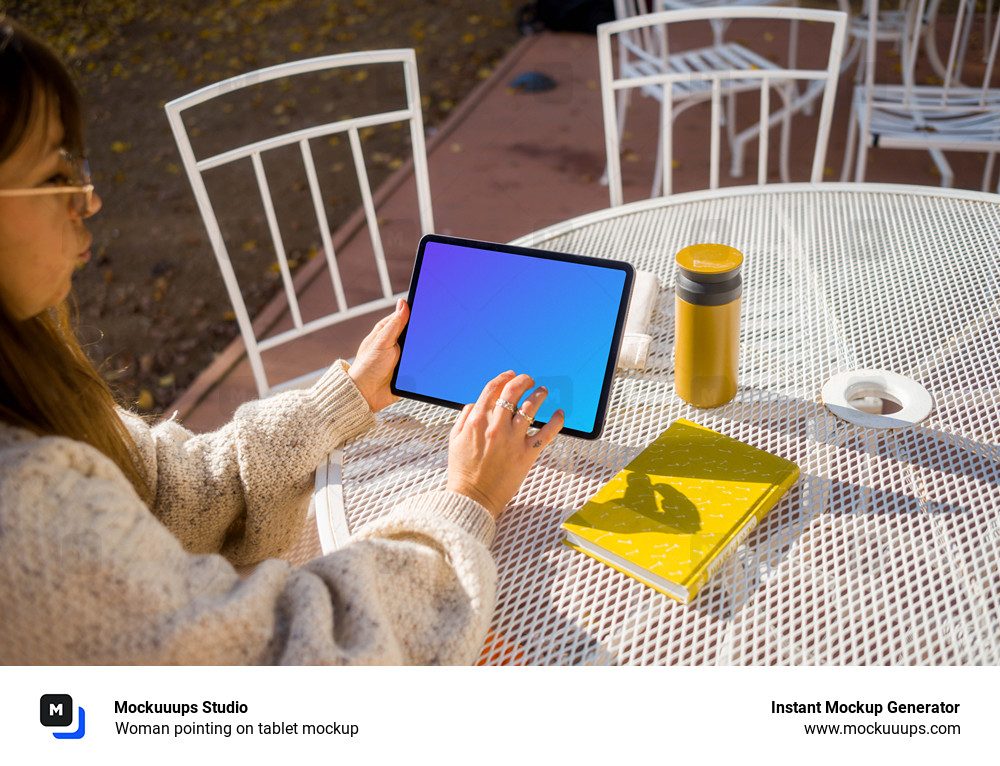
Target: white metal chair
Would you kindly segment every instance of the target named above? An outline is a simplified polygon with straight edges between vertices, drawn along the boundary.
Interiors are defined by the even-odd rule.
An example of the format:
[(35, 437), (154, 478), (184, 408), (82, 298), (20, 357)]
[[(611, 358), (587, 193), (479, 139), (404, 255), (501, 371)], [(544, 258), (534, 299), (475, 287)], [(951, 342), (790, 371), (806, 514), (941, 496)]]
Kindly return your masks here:
[[(988, 155), (982, 181), (983, 192), (989, 187), (996, 152), (1000, 150), (1000, 80), (996, 73), (996, 63), (1000, 41), (1000, 13), (994, 23), (989, 12), (981, 23), (975, 19), (976, 0), (959, 0), (944, 75), (940, 83), (918, 83), (919, 48), (921, 40), (921, 21), (925, 16), (928, 0), (913, 0), (901, 52), (902, 82), (877, 83), (875, 65), (867, 66), (865, 83), (855, 86), (842, 178), (846, 179), (853, 158), (855, 181), (864, 181), (869, 149), (927, 149), (940, 172), (942, 186), (952, 186), (954, 175), (944, 151), (980, 152)], [(868, 40), (867, 57), (872, 65), (876, 59), (878, 40), (872, 34)], [(991, 11), (998, 0), (987, 0), (986, 10)], [(875, 17), (874, 12), (868, 16), (870, 27), (874, 29)], [(877, 9), (877, 0), (870, 0), (873, 7)]]
[[(847, 31), (846, 48), (841, 65), (841, 72), (846, 71), (858, 58), (860, 53), (864, 50), (869, 33), (868, 14), (864, 10), (859, 14), (853, 14), (850, 0), (837, 0), (838, 8), (848, 14), (849, 19)], [(897, 8), (880, 8), (877, 21), (877, 33), (879, 41), (901, 42), (907, 19), (907, 0), (897, 0)], [(748, 5), (798, 5), (797, 0), (655, 0), (661, 10)], [(928, 6), (922, 25), (924, 43), (932, 64), (942, 77), (945, 69), (939, 58), (933, 35), (933, 24), (941, 0), (932, 0)], [(854, 78), (859, 82), (864, 78), (864, 59), (862, 56)], [(714, 28), (718, 36), (725, 28), (725, 23), (718, 23)], [(794, 36), (789, 45), (794, 50), (795, 43)], [(794, 60), (790, 60), (789, 66), (794, 66)]]
[[(261, 397), (274, 391), (304, 385), (316, 377), (317, 373), (272, 385), (267, 376), (260, 353), (355, 317), (391, 307), (400, 294), (393, 294), (362, 144), (363, 133), (378, 126), (408, 124), (422, 234), (434, 230), (416, 61), (414, 50), (402, 49), (331, 55), (279, 65), (227, 79), (167, 103), (165, 110), (228, 292)], [(347, 67), (365, 67), (365, 77), (357, 77), (357, 88), (367, 88), (387, 80), (367, 76), (367, 70), (379, 66), (402, 74), (403, 90), (400, 108), (311, 124), (198, 158), (192, 146), (192, 132), (185, 123), (185, 112), (200, 104), (266, 83), (291, 87), (289, 78), (312, 73), (343, 74)], [(253, 168), (293, 327), (282, 332), (253, 325), (230, 255), (239, 251), (234, 235), (224, 236), (204, 177), (210, 170), (245, 162)], [(379, 298), (348, 306), (329, 223), (313, 148), (318, 140), (337, 141), (347, 136), (376, 266)], [(263, 159), (268, 152), (277, 152), (271, 162), (289, 165), (287, 151), (299, 147), (303, 185), (309, 191), (335, 300), (328, 313), (317, 318), (303, 319), (279, 220)], [(306, 96), (314, 101), (315, 91)]]
[[(846, 71), (860, 56), (855, 74), (855, 82), (864, 81), (866, 62), (866, 57), (859, 54), (867, 51), (867, 41), (871, 33), (869, 10), (867, 6), (863, 7), (861, 13), (853, 14), (848, 0), (837, 0), (840, 9), (849, 14), (848, 35), (848, 48), (842, 63), (842, 71)], [(899, 50), (904, 38), (909, 21), (910, 5), (909, 0), (896, 0), (894, 6), (876, 9), (875, 28), (877, 42), (890, 42)], [(925, 48), (936, 71), (943, 77), (944, 67), (940, 61), (934, 36), (934, 25), (941, 0), (931, 0), (921, 21), (921, 35)]]
[[(640, 76), (667, 69), (659, 37), (650, 30), (642, 29), (620, 34), (617, 39), (620, 71), (624, 76)], [(641, 17), (647, 14), (665, 10), (687, 10), (724, 7), (776, 5), (786, 4), (787, 0), (615, 0), (616, 20)], [(731, 61), (740, 54), (733, 44), (725, 42), (724, 36), (730, 21), (728, 17), (711, 19), (712, 45), (690, 49), (669, 65), (681, 68), (702, 66), (702, 60), (722, 58)], [(723, 119), (727, 127), (727, 139), (732, 155), (731, 175), (738, 177), (743, 174), (743, 146), (757, 134), (757, 126), (752, 126), (737, 135), (733, 127), (735, 123), (735, 90), (727, 88), (725, 93), (727, 112)], [(618, 93), (618, 133), (623, 135), (628, 108), (631, 98), (631, 89)], [(797, 42), (797, 25), (793, 24), (790, 32), (789, 49), (789, 65), (793, 66)], [(642, 89), (644, 95), (659, 100), (662, 96), (660, 87), (647, 87)], [(658, 196), (661, 180), (658, 173), (654, 178), (651, 196)], [(601, 183), (608, 183), (606, 170)]]
[[(839, 11), (730, 5), (725, 7), (678, 10), (649, 13), (601, 25), (597, 31), (611, 206), (623, 204), (621, 165), (621, 124), (615, 105), (621, 110), (625, 92), (637, 88), (656, 96), (661, 102), (659, 147), (653, 187), (654, 197), (662, 184), (662, 195), (672, 194), (673, 122), (681, 112), (699, 103), (711, 102), (710, 189), (719, 187), (720, 131), (724, 123), (732, 138), (733, 170), (743, 167), (743, 144), (758, 136), (758, 183), (766, 183), (770, 128), (781, 122), (780, 166), (782, 180), (787, 180), (791, 116), (822, 96), (818, 132), (811, 178), (815, 182), (821, 181), (844, 42), (847, 16)], [(791, 23), (801, 21), (830, 25), (830, 51), (822, 69), (782, 68), (736, 41), (706, 47), (684, 47), (685, 30), (692, 21), (713, 23), (713, 35), (719, 22), (727, 23), (741, 19), (762, 19)], [(723, 118), (722, 97), (753, 91), (760, 92), (760, 119), (740, 134), (735, 134), (735, 109), (731, 107)], [(769, 102), (772, 88), (777, 91), (782, 105), (773, 111)], [(618, 75), (612, 53), (612, 38), (619, 40)]]

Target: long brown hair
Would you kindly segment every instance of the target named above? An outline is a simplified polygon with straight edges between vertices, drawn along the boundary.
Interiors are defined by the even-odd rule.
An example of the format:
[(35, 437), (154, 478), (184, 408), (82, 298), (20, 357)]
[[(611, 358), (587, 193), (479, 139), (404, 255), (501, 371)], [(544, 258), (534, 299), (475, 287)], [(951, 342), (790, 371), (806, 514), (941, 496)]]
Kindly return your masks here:
[[(27, 320), (16, 320), (0, 300), (0, 420), (45, 435), (63, 436), (90, 444), (115, 462), (148, 504), (152, 495), (136, 464), (136, 447), (122, 420), (111, 390), (80, 346), (73, 329), (70, 310), (66, 302)], [(0, 162), (4, 161), (20, 146), (44, 97), (56, 98), (66, 137), (66, 149), (83, 155), (84, 141), (78, 93), (66, 68), (45, 44), (0, 12)]]

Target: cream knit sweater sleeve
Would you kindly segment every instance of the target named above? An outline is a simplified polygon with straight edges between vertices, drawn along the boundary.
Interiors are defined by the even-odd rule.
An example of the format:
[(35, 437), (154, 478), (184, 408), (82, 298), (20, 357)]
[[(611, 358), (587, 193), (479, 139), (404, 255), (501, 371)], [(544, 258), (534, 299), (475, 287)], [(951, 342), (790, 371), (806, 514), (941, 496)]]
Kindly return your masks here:
[(212, 433), (195, 436), (171, 420), (150, 428), (136, 416), (124, 418), (140, 453), (140, 464), (146, 468), (146, 480), (154, 491), (153, 512), (191, 553), (221, 552), (235, 564), (253, 563), (285, 552), (296, 541), (305, 516), (315, 468), (330, 450), (374, 426), (374, 416), (346, 372), (346, 363), (338, 362), (311, 388), (278, 395), (241, 405), (228, 425)]
[(489, 550), (495, 522), (479, 504), (463, 496), (441, 490), (410, 498), (364, 529), (344, 549), (296, 569), (279, 560), (266, 560), (246, 579), (239, 577), (228, 560), (249, 561), (279, 553), (300, 531), (314, 466), (327, 450), (371, 425), (371, 414), (339, 363), (315, 387), (243, 406), (230, 425), (212, 434), (194, 436), (173, 422), (149, 428), (138, 421), (130, 422), (155, 499), (151, 513), (113, 463), (90, 446), (59, 437), (41, 437), (0, 424), (0, 664), (470, 663), (476, 659), (494, 608), (496, 572)]

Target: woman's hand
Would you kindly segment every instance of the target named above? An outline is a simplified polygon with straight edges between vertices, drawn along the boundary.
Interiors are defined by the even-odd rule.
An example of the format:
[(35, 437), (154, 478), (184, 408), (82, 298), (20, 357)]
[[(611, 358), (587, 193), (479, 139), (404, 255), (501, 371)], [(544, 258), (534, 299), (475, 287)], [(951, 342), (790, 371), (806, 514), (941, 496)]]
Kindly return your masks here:
[(547, 394), (547, 390), (540, 386), (525, 401), (516, 413), (497, 403), (500, 398), (515, 407), (534, 382), (528, 375), (516, 375), (511, 371), (498, 376), (487, 384), (476, 403), (468, 405), (462, 410), (451, 432), (449, 448), (449, 463), (447, 488), (478, 501), (496, 518), (516, 492), (544, 447), (553, 439), (563, 426), (565, 414), (558, 409), (547, 424), (536, 433), (528, 435), (532, 417), (537, 413)]
[(398, 339), (409, 318), (409, 310), (405, 301), (401, 299), (397, 302), (396, 312), (380, 320), (360, 345), (354, 362), (347, 372), (374, 413), (399, 399), (391, 393), (389, 384), (400, 353)]

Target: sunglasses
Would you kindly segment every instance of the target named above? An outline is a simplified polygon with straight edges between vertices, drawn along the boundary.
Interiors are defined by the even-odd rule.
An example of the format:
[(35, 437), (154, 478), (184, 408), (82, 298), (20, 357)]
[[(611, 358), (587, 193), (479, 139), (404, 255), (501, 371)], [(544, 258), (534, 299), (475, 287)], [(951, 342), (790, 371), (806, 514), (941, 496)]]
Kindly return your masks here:
[(60, 150), (61, 160), (70, 168), (70, 175), (66, 183), (55, 183), (31, 188), (13, 189), (0, 189), (0, 197), (35, 196), (58, 194), (69, 194), (73, 212), (82, 218), (86, 217), (94, 212), (93, 199), (94, 186), (91, 182), (89, 164), (85, 158), (76, 156), (65, 150)]

